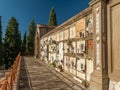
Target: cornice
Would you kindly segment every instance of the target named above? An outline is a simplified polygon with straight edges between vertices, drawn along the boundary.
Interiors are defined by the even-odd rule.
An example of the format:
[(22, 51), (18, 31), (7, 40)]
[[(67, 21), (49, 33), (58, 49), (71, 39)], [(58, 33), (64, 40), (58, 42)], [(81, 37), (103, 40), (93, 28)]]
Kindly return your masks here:
[(93, 8), (89, 7), (88, 8), (82, 11), (76, 15), (72, 17), (63, 23), (52, 30), (43, 36), (41, 37), (43, 38), (50, 35), (51, 33), (56, 32), (66, 27), (67, 26), (72, 24), (73, 23), (74, 23), (84, 17), (92, 13), (92, 9)]
[(92, 6), (99, 2), (101, 0), (93, 0), (88, 4), (91, 6)]

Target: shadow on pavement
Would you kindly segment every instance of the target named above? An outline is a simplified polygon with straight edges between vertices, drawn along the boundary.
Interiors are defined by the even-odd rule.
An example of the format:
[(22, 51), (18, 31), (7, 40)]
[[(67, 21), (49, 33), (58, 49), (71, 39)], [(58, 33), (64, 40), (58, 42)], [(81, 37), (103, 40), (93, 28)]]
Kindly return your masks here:
[(18, 85), (18, 90), (30, 90), (29, 81), (28, 80), (27, 71), (26, 70), (24, 57), (23, 56), (20, 64), (19, 80)]

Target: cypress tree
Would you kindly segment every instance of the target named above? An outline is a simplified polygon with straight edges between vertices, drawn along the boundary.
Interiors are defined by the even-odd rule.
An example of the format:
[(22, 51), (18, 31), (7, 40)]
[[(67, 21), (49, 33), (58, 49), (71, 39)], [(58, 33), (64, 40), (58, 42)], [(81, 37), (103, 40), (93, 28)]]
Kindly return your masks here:
[(11, 18), (8, 23), (6, 30), (5, 38), (4, 42), (5, 46), (5, 59), (6, 69), (8, 69), (13, 63), (15, 59), (15, 58), (20, 51), (21, 44), (20, 46), (21, 42), (21, 36), (19, 31), (18, 28), (19, 25), (16, 19), (14, 18), (16, 17), (11, 17)]
[(18, 48), (17, 51), (18, 49), (18, 53), (21, 52), (21, 46), (22, 42), (21, 37), (21, 33), (22, 32), (18, 31), (18, 35), (17, 40), (18, 40), (17, 44)]
[(24, 55), (26, 50), (26, 31), (24, 34), (22, 45), (22, 55)]
[(49, 19), (48, 24), (48, 25), (53, 26), (57, 26), (57, 23), (56, 14), (53, 6), (50, 11)]
[(4, 47), (2, 41), (2, 26), (1, 23), (2, 25), (1, 20), (1, 15), (0, 17), (0, 66), (4, 64)]
[(34, 46), (35, 32), (35, 23), (33, 18), (29, 26), (29, 30), (27, 40), (27, 53), (31, 55), (35, 54), (34, 53)]
[(2, 30), (1, 19), (1, 15), (0, 17), (0, 46), (2, 43)]

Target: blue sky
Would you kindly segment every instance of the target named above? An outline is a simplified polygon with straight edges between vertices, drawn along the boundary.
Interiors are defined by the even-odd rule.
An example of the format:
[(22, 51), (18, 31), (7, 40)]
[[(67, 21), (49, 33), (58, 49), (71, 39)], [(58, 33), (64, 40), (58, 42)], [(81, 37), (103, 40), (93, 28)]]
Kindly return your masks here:
[(81, 11), (89, 6), (89, 4), (88, 3), (92, 0), (0, 0), (0, 16), (2, 16), (2, 24), (3, 38), (5, 34), (6, 27), (10, 18), (13, 16), (16, 18), (19, 24), (19, 29), (21, 32), (22, 36), (25, 31), (28, 31), (28, 28), (30, 23), (33, 17), (35, 20), (36, 25), (38, 23), (47, 24), (48, 22), (49, 15), (51, 7), (54, 6), (55, 12), (56, 12), (57, 20), (59, 25), (66, 21), (67, 20)]

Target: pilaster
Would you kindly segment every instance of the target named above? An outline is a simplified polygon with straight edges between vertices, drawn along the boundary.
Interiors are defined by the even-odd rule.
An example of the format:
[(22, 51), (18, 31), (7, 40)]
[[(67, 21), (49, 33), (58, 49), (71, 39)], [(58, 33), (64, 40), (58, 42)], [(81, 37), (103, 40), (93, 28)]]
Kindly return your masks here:
[(120, 34), (119, 31), (120, 27), (119, 23), (120, 23), (120, 0), (110, 0), (110, 1), (107, 6), (107, 10), (108, 16), (107, 14), (108, 29), (108, 35), (107, 33), (108, 37), (108, 68), (109, 80), (110, 78), (109, 83), (109, 90), (120, 90), (120, 59), (119, 61), (120, 55), (120, 48), (119, 50), (120, 40), (119, 42), (120, 38)]
[(108, 82), (108, 74), (107, 59), (107, 18), (106, 20), (107, 12), (106, 10), (107, 6), (107, 0), (93, 0), (90, 2), (91, 8), (92, 6), (93, 18), (93, 22), (94, 28), (93, 26), (94, 32), (94, 58), (95, 56), (94, 61), (95, 59), (94, 64), (94, 70), (91, 76), (90, 86), (90, 90), (108, 90), (109, 85)]

